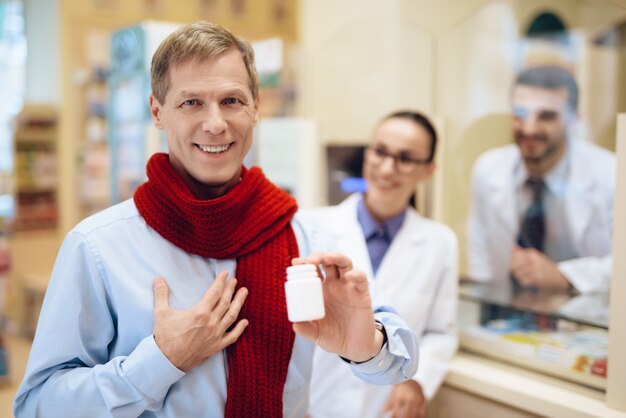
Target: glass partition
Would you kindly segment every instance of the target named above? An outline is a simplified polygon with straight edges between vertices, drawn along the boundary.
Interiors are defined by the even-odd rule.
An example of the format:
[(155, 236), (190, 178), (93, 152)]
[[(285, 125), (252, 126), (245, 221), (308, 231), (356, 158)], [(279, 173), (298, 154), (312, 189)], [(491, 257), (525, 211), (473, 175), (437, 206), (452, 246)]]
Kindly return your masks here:
[[(484, 283), (463, 285), (461, 291), (462, 314), (468, 319), (468, 309), (475, 309), (475, 320), (461, 323), (461, 347), (491, 355), (498, 343), (506, 343), (507, 353), (531, 353), (522, 363), (597, 388), (605, 388), (608, 344), (608, 292), (610, 281), (615, 165), (613, 153), (615, 149), (616, 114), (626, 111), (626, 48), (626, 9), (610, 1), (518, 1), (490, 1), (456, 23), (437, 39), (438, 94), (435, 113), (445, 121), (445, 169), (438, 192), (442, 202), (435, 216), (455, 229), (461, 244), (461, 270), (464, 276)], [(535, 192), (528, 184), (529, 178), (541, 180), (540, 192)], [(536, 72), (547, 67), (556, 68), (554, 77)], [(539, 290), (547, 282), (562, 290)], [(534, 234), (541, 240), (539, 245), (526, 238)], [(564, 367), (563, 373), (553, 367), (557, 363)]]
[[(578, 83), (580, 94), (577, 117), (571, 128), (570, 137), (594, 143), (613, 152), (615, 145), (615, 114), (626, 111), (626, 90), (624, 73), (626, 69), (626, 53), (622, 43), (626, 18), (626, 10), (610, 1), (551, 1), (531, 2), (521, 1), (492, 1), (474, 11), (441, 36), (437, 42), (438, 100), (435, 113), (445, 119), (446, 147), (445, 155), (446, 163), (445, 180), (441, 192), (444, 196), (439, 218), (453, 227), (464, 247), (467, 241), (467, 218), (471, 197), (470, 181), (474, 161), (487, 150), (513, 143), (511, 108), (511, 91), (516, 75), (525, 68), (546, 64), (560, 66), (571, 72)], [(555, 18), (565, 27), (560, 31), (551, 31)], [(462, 271), (467, 272), (466, 251), (462, 260)]]

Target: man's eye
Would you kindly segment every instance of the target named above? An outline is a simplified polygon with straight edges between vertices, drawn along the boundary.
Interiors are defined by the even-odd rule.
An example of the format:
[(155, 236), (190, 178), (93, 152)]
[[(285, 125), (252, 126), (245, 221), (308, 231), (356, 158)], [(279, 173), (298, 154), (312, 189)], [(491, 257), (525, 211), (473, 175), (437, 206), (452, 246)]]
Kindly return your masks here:
[(238, 99), (233, 97), (230, 97), (226, 99), (225, 98), (224, 103), (227, 105), (235, 105), (243, 103)]
[(184, 106), (193, 106), (197, 104), (198, 104), (198, 100), (194, 99), (187, 99), (189, 100), (185, 100), (182, 104)]
[(557, 112), (545, 111), (547, 112), (543, 112), (539, 113), (539, 119), (545, 121), (550, 121), (555, 120), (558, 118), (558, 114)]

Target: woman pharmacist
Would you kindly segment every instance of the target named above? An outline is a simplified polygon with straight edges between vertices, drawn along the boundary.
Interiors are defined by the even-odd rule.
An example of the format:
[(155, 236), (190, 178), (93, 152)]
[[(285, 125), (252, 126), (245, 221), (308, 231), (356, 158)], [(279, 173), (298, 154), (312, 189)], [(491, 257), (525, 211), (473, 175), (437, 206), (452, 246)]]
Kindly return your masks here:
[(402, 111), (386, 116), (375, 128), (371, 142), (366, 150), (363, 173), (367, 186), (366, 194), (354, 194), (337, 206), (312, 210), (308, 215), (328, 228), (335, 245), (353, 260), (355, 268), (365, 271), (373, 280), (371, 288), (374, 298), (381, 298), (392, 305), (415, 332), (420, 346), (420, 367), (412, 379), (397, 385), (369, 385), (354, 378), (349, 369), (339, 365), (343, 361), (336, 355), (318, 349), (315, 355), (309, 414), (310, 418), (327, 417), (424, 417), (427, 403), (434, 395), (444, 378), (457, 347), (457, 339), (454, 328), (457, 302), (458, 264), (457, 238), (447, 226), (422, 217), (409, 205), (418, 184), (429, 181), (435, 170), (434, 156), (437, 140), (436, 133), (430, 121), (418, 112)]

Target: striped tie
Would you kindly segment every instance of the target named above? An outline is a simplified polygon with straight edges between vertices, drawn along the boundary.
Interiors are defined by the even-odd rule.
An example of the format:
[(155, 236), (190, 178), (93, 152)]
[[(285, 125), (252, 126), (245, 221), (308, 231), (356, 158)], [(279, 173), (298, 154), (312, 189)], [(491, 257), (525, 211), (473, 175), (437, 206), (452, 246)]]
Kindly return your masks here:
[(543, 193), (545, 189), (545, 184), (543, 180), (539, 178), (529, 178), (526, 182), (526, 186), (531, 189), (533, 196), (533, 200), (522, 221), (520, 231), (518, 237), (518, 245), (525, 248), (534, 248), (543, 252), (545, 233), (545, 213), (543, 203)]

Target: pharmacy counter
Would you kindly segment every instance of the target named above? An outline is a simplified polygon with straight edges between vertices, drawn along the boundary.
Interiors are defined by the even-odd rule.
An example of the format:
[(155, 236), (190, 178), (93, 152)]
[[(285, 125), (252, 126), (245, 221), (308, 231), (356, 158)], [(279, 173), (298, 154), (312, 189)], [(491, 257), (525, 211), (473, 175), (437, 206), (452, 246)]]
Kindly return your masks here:
[(581, 417), (626, 418), (626, 413), (613, 410), (605, 404), (603, 392), (542, 374), (470, 353), (460, 352), (455, 358), (445, 383), (429, 408), (429, 417), (451, 418), (460, 416), (467, 417), (528, 417), (541, 416), (574, 418)]

